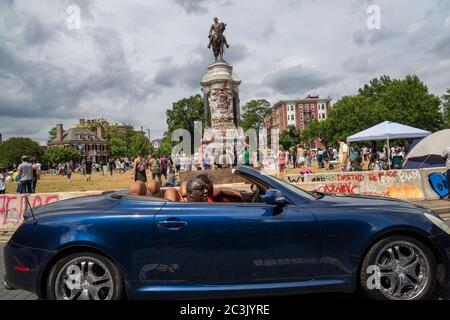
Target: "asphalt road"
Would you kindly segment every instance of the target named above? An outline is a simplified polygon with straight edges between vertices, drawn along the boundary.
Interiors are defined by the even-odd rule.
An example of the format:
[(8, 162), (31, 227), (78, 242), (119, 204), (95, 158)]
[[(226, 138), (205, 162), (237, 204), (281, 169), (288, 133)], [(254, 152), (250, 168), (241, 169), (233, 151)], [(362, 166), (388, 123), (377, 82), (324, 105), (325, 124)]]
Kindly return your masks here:
[[(0, 245), (0, 300), (35, 300), (38, 298), (36, 296), (28, 292), (19, 290), (6, 290), (3, 281), (4, 272), (3, 249), (3, 245)], [(325, 300), (331, 299), (336, 300), (360, 300), (365, 298), (354, 294), (316, 294), (312, 295), (300, 295), (297, 299), (305, 299), (312, 300), (310, 299)], [(435, 300), (450, 300), (450, 284), (444, 288), (440, 289), (436, 292)]]

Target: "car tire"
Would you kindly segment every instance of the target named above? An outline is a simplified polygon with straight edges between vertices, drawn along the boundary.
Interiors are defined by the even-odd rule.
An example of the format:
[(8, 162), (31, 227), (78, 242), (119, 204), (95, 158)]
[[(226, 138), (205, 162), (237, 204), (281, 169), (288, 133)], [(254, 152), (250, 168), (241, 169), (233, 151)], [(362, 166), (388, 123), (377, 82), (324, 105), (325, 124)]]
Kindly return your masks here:
[(46, 295), (46, 299), (53, 300), (84, 300), (121, 300), (124, 288), (122, 277), (118, 269), (111, 260), (99, 254), (88, 252), (81, 252), (68, 255), (57, 261), (51, 269), (47, 278)]
[[(437, 268), (435, 256), (426, 244), (414, 238), (406, 236), (399, 235), (397, 236), (390, 236), (379, 241), (372, 246), (365, 256), (360, 269), (360, 286), (368, 297), (375, 300), (424, 300), (429, 298), (434, 291), (436, 284), (436, 274)], [(376, 270), (380, 271), (378, 281), (376, 279)], [(372, 266), (371, 270), (368, 268)], [(374, 269), (377, 267), (381, 269)]]

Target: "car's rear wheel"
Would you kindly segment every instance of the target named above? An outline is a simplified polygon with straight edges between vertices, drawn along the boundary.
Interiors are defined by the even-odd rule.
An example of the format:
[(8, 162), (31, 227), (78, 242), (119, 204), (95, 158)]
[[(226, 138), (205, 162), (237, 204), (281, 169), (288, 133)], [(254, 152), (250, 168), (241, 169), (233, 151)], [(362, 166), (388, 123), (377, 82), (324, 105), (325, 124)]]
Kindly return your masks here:
[(436, 282), (436, 261), (434, 256), (430, 249), (423, 243), (411, 237), (405, 236), (391, 236), (381, 240), (372, 246), (366, 255), (361, 266), (360, 274), (361, 286), (368, 296), (373, 299), (382, 300), (419, 300), (426, 299), (433, 293)]
[(53, 300), (116, 300), (121, 299), (123, 289), (122, 278), (117, 268), (110, 260), (103, 256), (98, 254), (88, 252), (72, 254), (62, 258), (53, 266), (49, 274), (47, 285), (47, 298)]

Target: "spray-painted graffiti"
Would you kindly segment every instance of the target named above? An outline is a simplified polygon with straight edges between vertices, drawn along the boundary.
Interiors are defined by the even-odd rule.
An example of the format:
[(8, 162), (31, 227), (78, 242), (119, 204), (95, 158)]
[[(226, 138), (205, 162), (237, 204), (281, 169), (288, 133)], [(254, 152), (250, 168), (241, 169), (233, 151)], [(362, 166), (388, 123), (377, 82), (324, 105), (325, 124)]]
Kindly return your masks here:
[(386, 195), (387, 197), (403, 199), (422, 199), (424, 196), (422, 191), (419, 186), (411, 185), (402, 185), (404, 186), (389, 187), (387, 188)]
[(315, 191), (326, 193), (340, 193), (351, 194), (358, 193), (359, 190), (357, 186), (356, 186), (351, 182), (347, 182), (349, 183), (342, 183), (324, 184), (317, 187)]
[[(411, 200), (424, 199), (429, 196), (428, 189), (426, 195), (423, 185), (426, 180), (421, 170), (388, 170), (386, 171), (324, 173), (305, 175), (303, 181), (300, 175), (288, 175), (287, 180), (306, 190), (330, 193), (356, 194), (382, 196)], [(449, 191), (443, 190), (441, 182), (436, 188), (442, 193)], [(439, 177), (435, 177), (432, 181), (437, 181)], [(441, 175), (439, 180), (443, 180)]]
[[(28, 209), (28, 205), (24, 195), (20, 194), (6, 194), (4, 195), (0, 195), (0, 231), (5, 231), (14, 230), (22, 223), (24, 212)], [(70, 192), (64, 193), (42, 194), (38, 194), (30, 195), (29, 198), (30, 205), (34, 208), (40, 206), (49, 204), (60, 200), (73, 198), (82, 196), (99, 194), (102, 191), (91, 191), (87, 192)]]
[[(16, 195), (7, 194), (0, 196), (0, 214), (1, 224), (0, 228), (15, 228), (23, 219), (23, 215), (28, 208), (28, 205), (26, 201), (25, 196), (20, 194)], [(33, 208), (39, 206), (48, 204), (59, 200), (60, 196), (57, 194), (51, 194), (47, 195), (34, 195), (29, 197), (30, 204)]]
[(435, 172), (436, 173), (431, 173), (428, 177), (428, 181), (432, 190), (441, 198), (443, 198), (447, 197), (449, 193), (448, 186), (448, 182), (449, 176), (448, 178), (447, 173), (443, 173)]

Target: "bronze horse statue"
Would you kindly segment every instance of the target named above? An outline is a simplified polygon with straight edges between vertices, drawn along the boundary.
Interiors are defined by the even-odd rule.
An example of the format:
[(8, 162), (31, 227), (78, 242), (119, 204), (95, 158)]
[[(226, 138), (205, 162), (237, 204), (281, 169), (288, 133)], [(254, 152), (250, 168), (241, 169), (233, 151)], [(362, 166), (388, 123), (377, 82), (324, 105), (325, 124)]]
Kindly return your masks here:
[(230, 47), (229, 46), (225, 37), (223, 34), (226, 28), (226, 24), (222, 22), (219, 26), (218, 30), (212, 36), (212, 47), (215, 58), (215, 61), (224, 61), (223, 57), (224, 53), (224, 47), (225, 45), (228, 49)]

